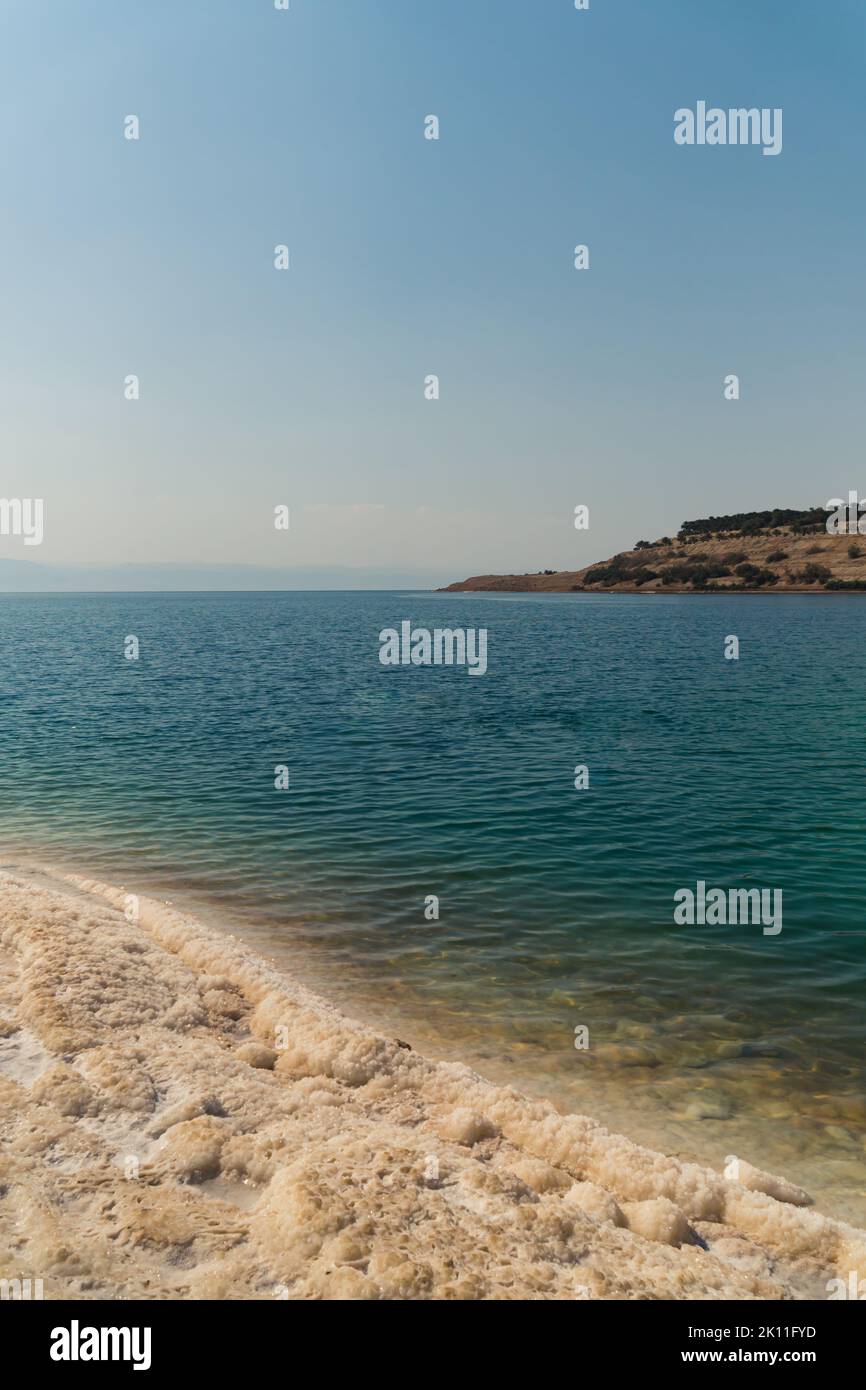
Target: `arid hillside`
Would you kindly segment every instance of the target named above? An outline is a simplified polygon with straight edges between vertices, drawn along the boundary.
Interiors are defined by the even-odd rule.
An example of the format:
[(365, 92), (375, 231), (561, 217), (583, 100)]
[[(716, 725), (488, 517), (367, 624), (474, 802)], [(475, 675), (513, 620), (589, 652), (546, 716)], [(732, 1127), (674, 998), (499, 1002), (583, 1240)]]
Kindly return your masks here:
[(634, 548), (576, 571), (544, 571), (533, 574), (476, 576), (447, 586), (444, 591), (636, 592), (760, 592), (764, 593), (866, 591), (866, 537), (850, 534), (827, 534), (825, 508), (802, 511), (780, 510), (707, 518), (684, 523), (676, 538), (664, 537), (653, 542), (639, 541)]

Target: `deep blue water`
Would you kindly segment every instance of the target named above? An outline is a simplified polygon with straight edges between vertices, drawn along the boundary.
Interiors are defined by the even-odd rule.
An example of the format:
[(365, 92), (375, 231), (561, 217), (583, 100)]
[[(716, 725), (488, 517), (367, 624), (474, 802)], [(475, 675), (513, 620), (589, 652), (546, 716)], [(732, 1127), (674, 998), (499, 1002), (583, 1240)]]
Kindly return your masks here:
[[(866, 756), (866, 599), (860, 596), (487, 596), (380, 593), (0, 595), (0, 830), (8, 855), (26, 847), (119, 882), (186, 892), (309, 953), (337, 994), (383, 999), (460, 1046), (555, 1093), (618, 1119), (622, 1105), (659, 1116), (660, 1138), (714, 1152), (754, 1127), (768, 1153), (855, 1204), (862, 1197), (866, 972), (864, 760)], [(488, 673), (474, 678), (461, 668), (382, 667), (377, 633), (408, 618), (416, 625), (487, 628)], [(764, 937), (759, 926), (675, 927), (672, 894), (703, 879), (711, 886), (781, 888), (783, 932)], [(574, 1026), (590, 1027), (589, 1051), (574, 1051)], [(589, 765), (589, 789), (574, 790), (574, 765)], [(722, 658), (726, 635), (739, 636), (740, 660)], [(274, 790), (275, 765), (289, 767), (289, 791)], [(140, 660), (124, 659), (126, 635), (139, 637)], [(424, 901), (439, 896), (440, 920), (425, 921)], [(683, 1125), (696, 1101), (711, 1113)]]

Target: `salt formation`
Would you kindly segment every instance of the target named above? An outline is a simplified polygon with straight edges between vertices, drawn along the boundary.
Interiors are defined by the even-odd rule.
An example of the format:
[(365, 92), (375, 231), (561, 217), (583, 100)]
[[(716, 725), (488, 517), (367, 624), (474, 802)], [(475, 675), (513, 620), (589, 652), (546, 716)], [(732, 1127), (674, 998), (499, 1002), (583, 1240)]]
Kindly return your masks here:
[(158, 902), (142, 898), (138, 923), (125, 920), (125, 891), (78, 879), (32, 881), (5, 872), (0, 875), (0, 1278), (42, 1277), (46, 1298), (553, 1299), (632, 1298), (731, 1299), (824, 1298), (831, 1278), (866, 1277), (866, 1234), (796, 1205), (806, 1194), (741, 1162), (741, 1181), (643, 1149), (582, 1116), (566, 1115), (452, 1063), (435, 1063), (347, 1018), (241, 944)]

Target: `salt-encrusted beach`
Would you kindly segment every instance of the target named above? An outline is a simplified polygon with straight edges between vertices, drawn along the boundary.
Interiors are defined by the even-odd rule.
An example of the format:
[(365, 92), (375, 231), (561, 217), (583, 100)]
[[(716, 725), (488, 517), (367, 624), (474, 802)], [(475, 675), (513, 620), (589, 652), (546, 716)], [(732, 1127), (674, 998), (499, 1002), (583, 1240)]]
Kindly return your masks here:
[(465, 1066), (428, 1061), (396, 1039), (377, 1035), (283, 975), (246, 945), (152, 899), (129, 900), (126, 891), (78, 878), (0, 874), (0, 1278), (42, 1279), (45, 1298), (536, 1299), (727, 1299), (827, 1298), (829, 1280), (866, 1277), (866, 1233), (819, 1215), (798, 1188), (740, 1163), (739, 1180), (641, 1148), (591, 1121), (487, 1082)]

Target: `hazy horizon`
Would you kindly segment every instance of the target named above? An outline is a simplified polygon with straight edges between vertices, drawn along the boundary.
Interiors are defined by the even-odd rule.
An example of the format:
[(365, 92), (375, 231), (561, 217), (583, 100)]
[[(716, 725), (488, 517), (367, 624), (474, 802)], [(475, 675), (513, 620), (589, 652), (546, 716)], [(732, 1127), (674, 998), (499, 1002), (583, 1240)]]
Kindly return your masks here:
[[(46, 564), (34, 559), (19, 560), (0, 557), (0, 594), (22, 593), (183, 592), (352, 591), (407, 589), (433, 590), (487, 571), (466, 569), (465, 573), (427, 567), (342, 566), (338, 565), (272, 566), (241, 562), (220, 564), (163, 561), (143, 562)], [(538, 573), (553, 566), (540, 565), (524, 570), (504, 570), (500, 573)], [(610, 557), (591, 553), (588, 545), (586, 564)], [(638, 537), (623, 544), (622, 549), (631, 549)], [(676, 534), (677, 526), (667, 528), (669, 534)], [(657, 536), (647, 536), (643, 539), (656, 540)]]
[(280, 568), (249, 564), (226, 565), (154, 563), (46, 565), (0, 559), (0, 594), (31, 593), (92, 593), (125, 592), (131, 593), (212, 592), (372, 591), (405, 588), (432, 589), (451, 582), (453, 576), (439, 574), (423, 569), (386, 569), (374, 567), (305, 566)]

